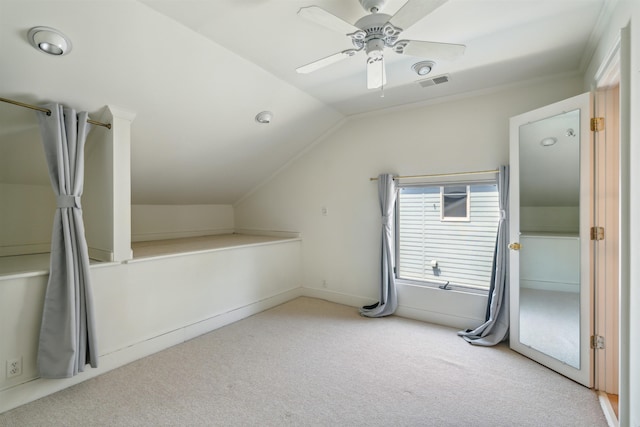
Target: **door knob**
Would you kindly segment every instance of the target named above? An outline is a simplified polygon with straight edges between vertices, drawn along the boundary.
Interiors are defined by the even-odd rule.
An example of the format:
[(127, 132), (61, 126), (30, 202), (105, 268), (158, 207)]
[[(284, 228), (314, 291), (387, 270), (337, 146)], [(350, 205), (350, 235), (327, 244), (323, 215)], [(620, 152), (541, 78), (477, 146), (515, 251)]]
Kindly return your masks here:
[(513, 243), (512, 243), (507, 247), (512, 250), (520, 250), (521, 246), (519, 243), (515, 242)]

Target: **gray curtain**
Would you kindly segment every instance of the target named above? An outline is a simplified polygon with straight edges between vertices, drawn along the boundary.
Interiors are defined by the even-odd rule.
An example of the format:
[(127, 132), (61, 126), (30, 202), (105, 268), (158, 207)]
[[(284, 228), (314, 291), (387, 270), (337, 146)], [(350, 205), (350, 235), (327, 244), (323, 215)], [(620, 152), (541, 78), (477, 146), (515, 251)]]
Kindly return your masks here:
[(499, 206), (501, 214), (498, 226), (495, 251), (494, 252), (493, 269), (491, 281), (485, 322), (473, 330), (461, 331), (457, 333), (473, 345), (492, 346), (504, 341), (508, 336), (509, 328), (509, 304), (508, 269), (508, 203), (509, 181), (509, 166), (500, 166), (498, 180)]
[(84, 169), (84, 146), (90, 126), (87, 122), (88, 114), (84, 112), (77, 114), (73, 109), (57, 104), (45, 106), (52, 111), (50, 116), (37, 112), (51, 182), (57, 201), (53, 225), (51, 250), (50, 271), (45, 297), (37, 358), (38, 369), (42, 378), (67, 378), (83, 371), (86, 364), (97, 367), (97, 351), (88, 254), (80, 202), (83, 189)]
[(397, 198), (398, 189), (392, 175), (386, 174), (381, 174), (378, 178), (378, 189), (382, 220), (382, 241), (381, 264), (381, 285), (379, 302), (372, 305), (361, 307), (360, 312), (363, 316), (372, 317), (381, 317), (390, 315), (394, 313), (397, 307), (397, 299), (395, 279), (395, 259), (393, 229), (394, 229), (394, 211)]

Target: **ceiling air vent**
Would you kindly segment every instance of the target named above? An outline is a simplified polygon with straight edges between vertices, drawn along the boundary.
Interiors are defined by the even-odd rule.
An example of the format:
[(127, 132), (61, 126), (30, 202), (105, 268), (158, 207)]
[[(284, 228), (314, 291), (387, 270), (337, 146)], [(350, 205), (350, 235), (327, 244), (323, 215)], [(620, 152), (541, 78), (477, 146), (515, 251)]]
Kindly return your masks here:
[(417, 82), (423, 87), (427, 87), (436, 85), (448, 82), (449, 80), (449, 75), (447, 74), (443, 74), (445, 75), (442, 75), (426, 79), (420, 80)]

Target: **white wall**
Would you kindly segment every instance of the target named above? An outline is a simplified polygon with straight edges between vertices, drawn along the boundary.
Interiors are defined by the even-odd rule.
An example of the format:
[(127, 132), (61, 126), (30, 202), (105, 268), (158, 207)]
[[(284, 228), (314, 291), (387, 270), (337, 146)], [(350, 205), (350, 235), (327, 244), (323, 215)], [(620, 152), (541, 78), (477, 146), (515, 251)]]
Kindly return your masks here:
[(50, 252), (53, 215), (55, 211), (56, 201), (50, 184), (43, 185), (11, 184), (0, 183), (0, 256), (4, 256)]
[(90, 257), (104, 261), (111, 261), (113, 257), (113, 241), (114, 237), (113, 218), (113, 196), (114, 192), (113, 181), (114, 160), (112, 155), (113, 147), (112, 131), (95, 126), (88, 135), (85, 147), (85, 169), (84, 190), (82, 200), (84, 226)]
[(210, 235), (230, 233), (234, 231), (234, 213), (232, 205), (132, 205), (132, 241), (144, 241)]
[[(308, 293), (351, 305), (358, 305), (377, 300), (378, 292), (379, 227), (380, 221), (376, 183), (368, 179), (382, 173), (409, 175), (486, 170), (508, 163), (509, 117), (570, 97), (581, 92), (581, 80), (577, 77), (564, 77), (548, 81), (514, 87), (462, 99), (359, 117), (352, 117), (338, 130), (315, 145), (269, 181), (255, 190), (235, 205), (235, 223), (238, 228), (301, 231), (303, 239), (303, 282)], [(486, 301), (484, 297), (447, 291), (410, 287), (399, 287), (400, 314), (459, 327), (471, 327), (483, 322)], [(328, 215), (321, 214), (324, 206)]]
[(0, 361), (22, 357), (24, 374), (10, 379), (5, 378), (4, 365), (0, 371), (0, 413), (4, 411), (77, 383), (132, 361), (284, 302), (300, 295), (300, 240), (288, 241), (211, 251), (204, 253), (116, 263), (91, 265), (91, 273), (97, 329), (99, 361), (98, 369), (88, 368), (73, 379), (53, 380), (37, 380), (36, 353), (47, 275), (26, 275), (0, 278)]
[(0, 256), (4, 256), (48, 252), (50, 247), (52, 225), (56, 202), (50, 182), (36, 115), (33, 111), (2, 103), (2, 114), (13, 118), (20, 123), (26, 123), (25, 127), (18, 127), (14, 129), (0, 129)]

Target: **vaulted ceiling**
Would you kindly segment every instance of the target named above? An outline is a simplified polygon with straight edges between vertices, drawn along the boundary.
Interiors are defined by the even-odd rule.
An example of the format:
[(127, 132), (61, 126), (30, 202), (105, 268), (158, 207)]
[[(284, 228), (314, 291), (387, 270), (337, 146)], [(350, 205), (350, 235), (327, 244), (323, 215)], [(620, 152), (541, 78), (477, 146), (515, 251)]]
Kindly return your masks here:
[[(0, 0), (0, 96), (34, 104), (57, 101), (98, 116), (106, 104), (135, 114), (132, 130), (132, 202), (142, 204), (227, 204), (236, 201), (349, 116), (447, 97), (532, 79), (584, 71), (602, 29), (602, 23), (615, 0), (450, 0), (402, 33), (402, 38), (460, 44), (467, 46), (464, 55), (452, 61), (429, 57), (437, 64), (426, 78), (449, 74), (449, 83), (422, 88), (410, 66), (424, 58), (385, 52), (387, 83), (382, 89), (369, 90), (366, 86), (366, 58), (364, 52), (309, 74), (297, 74), (295, 68), (354, 46), (348, 37), (296, 15), (300, 8), (314, 4), (352, 24), (367, 13), (356, 0), (90, 0)], [(44, 163), (27, 144), (19, 145), (37, 127), (33, 112), (0, 102), (0, 182), (8, 183), (45, 180), (47, 175), (37, 171)], [(61, 57), (51, 57), (33, 49), (27, 40), (27, 31), (34, 26), (52, 26), (72, 39), (73, 52)], [(275, 116), (269, 125), (258, 125), (253, 118), (262, 110), (271, 110)], [(404, 4), (404, 0), (388, 0), (382, 12), (392, 15)]]

